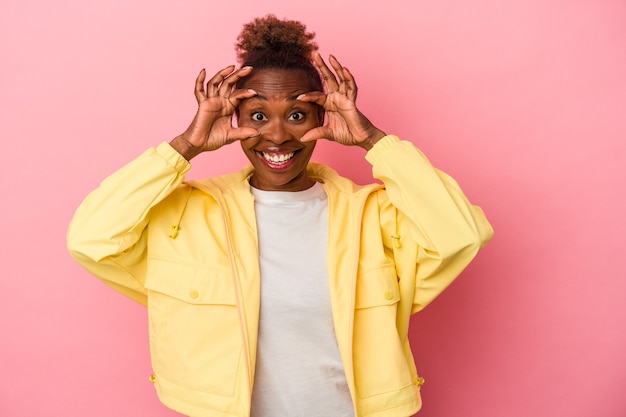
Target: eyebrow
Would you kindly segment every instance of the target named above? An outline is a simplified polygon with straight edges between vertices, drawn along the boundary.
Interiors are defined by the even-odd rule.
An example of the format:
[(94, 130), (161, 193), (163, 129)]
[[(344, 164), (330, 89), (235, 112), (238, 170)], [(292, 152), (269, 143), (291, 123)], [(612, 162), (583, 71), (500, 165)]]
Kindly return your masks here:
[[(252, 99), (257, 98), (263, 101), (268, 101), (270, 100), (266, 97), (262, 95), (257, 93), (256, 95), (249, 98), (248, 99), (248, 100)], [(287, 101), (296, 101), (297, 97), (301, 95), (302, 94), (297, 94), (289, 97), (287, 97)]]

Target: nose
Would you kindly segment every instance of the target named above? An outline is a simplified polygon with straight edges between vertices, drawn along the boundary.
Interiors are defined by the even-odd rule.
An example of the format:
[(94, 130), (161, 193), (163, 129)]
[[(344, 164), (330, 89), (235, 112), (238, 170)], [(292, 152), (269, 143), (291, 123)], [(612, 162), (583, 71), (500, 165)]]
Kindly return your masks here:
[(261, 129), (261, 136), (265, 139), (271, 141), (276, 144), (281, 144), (294, 138), (294, 136), (290, 132), (288, 128), (283, 121), (274, 121), (269, 123)]

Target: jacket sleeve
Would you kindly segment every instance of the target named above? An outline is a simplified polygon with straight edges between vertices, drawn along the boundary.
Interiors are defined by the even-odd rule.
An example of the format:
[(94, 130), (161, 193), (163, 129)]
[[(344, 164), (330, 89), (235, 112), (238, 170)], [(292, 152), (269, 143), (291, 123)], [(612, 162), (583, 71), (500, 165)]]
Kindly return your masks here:
[(146, 265), (146, 244), (147, 236), (144, 232), (149, 221), (151, 209), (173, 191), (182, 183), (185, 174), (190, 168), (190, 164), (167, 143), (163, 143), (156, 148), (149, 149), (136, 159), (113, 174), (102, 182), (100, 186), (89, 194), (76, 211), (67, 232), (67, 243), (70, 254), (77, 262), (106, 284), (127, 296), (143, 304), (147, 302), (144, 286)]
[[(421, 310), (435, 298), (458, 276), (493, 235), (493, 230), (480, 207), (472, 205), (465, 196), (454, 179), (433, 167), (425, 156), (411, 143), (390, 135), (380, 140), (365, 157), (373, 166), (373, 176), (384, 183), (385, 191), (380, 198), (381, 219), (394, 215), (393, 221), (386, 223), (393, 224), (394, 230), (384, 231), (392, 235), (391, 239), (395, 260), (401, 280), (409, 278), (412, 285), (411, 292), (413, 296), (412, 313)], [(408, 282), (402, 282), (400, 286), (406, 286)]]

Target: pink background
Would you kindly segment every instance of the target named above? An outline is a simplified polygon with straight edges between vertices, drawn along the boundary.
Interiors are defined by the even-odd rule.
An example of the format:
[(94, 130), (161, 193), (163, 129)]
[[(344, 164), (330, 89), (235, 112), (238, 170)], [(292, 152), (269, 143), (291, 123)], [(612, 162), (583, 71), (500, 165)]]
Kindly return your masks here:
[[(111, 291), (73, 263), (65, 249), (65, 230), (80, 200), (108, 174), (148, 147), (173, 137), (186, 127), (194, 113), (193, 81), (201, 67), (213, 72), (234, 61), (233, 43), (243, 23), (269, 12), (303, 21), (315, 32), (323, 54), (333, 53), (357, 75), (360, 107), (377, 125), (419, 145), (437, 166), (455, 176), (473, 202), (482, 206), (496, 229), (495, 238), (455, 284), (412, 322), (412, 339), (420, 371), (425, 376), (423, 417), (548, 416), (613, 417), (626, 415), (625, 257), (626, 61), (626, 3), (621, 0), (401, 1), (323, 0), (306, 2), (240, 0), (236, 2), (141, 0), (78, 1), (3, 0), (0, 10), (0, 110), (2, 220), (0, 300), (0, 415), (13, 417), (50, 416), (177, 416), (158, 402), (151, 384), (145, 309)], [(315, 156), (362, 183), (371, 180), (361, 149), (346, 149), (324, 141)], [(237, 145), (197, 159), (191, 177), (230, 172), (246, 161)]]

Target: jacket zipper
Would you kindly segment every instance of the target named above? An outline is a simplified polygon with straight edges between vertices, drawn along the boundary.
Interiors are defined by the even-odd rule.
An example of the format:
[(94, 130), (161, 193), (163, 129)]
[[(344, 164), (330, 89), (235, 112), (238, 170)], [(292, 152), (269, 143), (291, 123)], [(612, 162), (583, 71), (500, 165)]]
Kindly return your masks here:
[[(351, 297), (351, 311), (349, 331), (351, 336), (349, 345), (352, 359), (354, 332), (354, 319), (356, 300), (356, 289), (358, 273), (358, 266), (360, 255), (360, 248), (361, 224), (363, 217), (363, 212), (367, 197), (361, 199), (360, 205), (358, 211), (358, 215), (353, 226), (356, 230), (355, 237), (355, 252), (353, 268), (353, 275)], [(351, 363), (351, 370), (355, 394), (354, 406), (354, 413), (355, 417), (358, 417), (358, 414), (356, 400), (357, 395), (356, 388), (356, 380), (354, 374), (354, 363)]]
[(245, 320), (245, 313), (243, 305), (240, 298), (238, 276), (234, 256), (234, 252), (230, 235), (230, 231), (228, 227), (228, 220), (226, 211), (224, 205), (217, 197), (216, 200), (221, 210), (225, 237), (227, 243), (229, 259), (231, 266), (231, 273), (237, 306), (237, 312), (238, 310), (241, 337), (244, 345), (244, 357), (247, 379), (246, 377), (248, 399), (247, 404), (248, 409), (246, 415), (250, 415), (250, 404), (252, 392), (251, 372), (249, 358), (249, 342), (246, 336), (247, 334)]
[[(356, 287), (360, 249), (361, 222), (363, 217), (363, 212), (366, 201), (369, 194), (363, 198), (362, 197), (358, 210), (358, 214), (353, 224), (355, 228), (355, 253), (352, 271), (352, 284), (351, 295), (349, 331), (350, 337), (348, 345), (349, 347), (350, 356), (352, 359), (353, 343), (354, 321), (354, 313), (356, 301)], [(354, 416), (358, 417), (357, 406), (357, 402), (356, 381), (354, 373), (354, 364), (351, 359), (350, 366), (350, 377), (352, 381), (352, 385), (354, 390), (353, 404)], [(330, 208), (332, 201), (331, 193), (327, 192)]]

